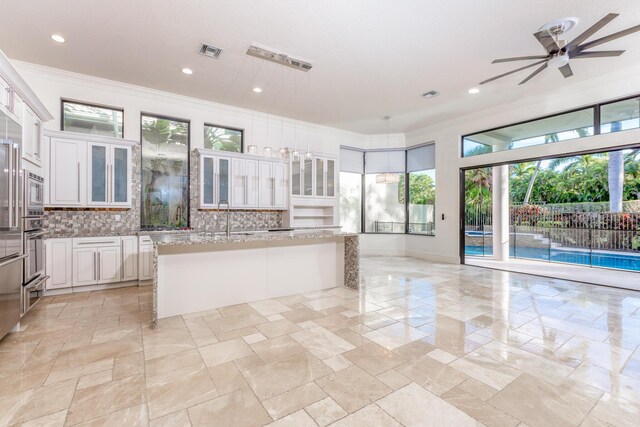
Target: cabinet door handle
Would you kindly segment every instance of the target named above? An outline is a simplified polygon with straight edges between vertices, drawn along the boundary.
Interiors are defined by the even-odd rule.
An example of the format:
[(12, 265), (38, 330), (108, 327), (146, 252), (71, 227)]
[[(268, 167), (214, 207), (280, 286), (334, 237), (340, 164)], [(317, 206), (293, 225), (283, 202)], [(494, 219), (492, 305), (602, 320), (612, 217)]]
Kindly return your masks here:
[(101, 258), (99, 253), (97, 251), (96, 255), (97, 261), (97, 272), (98, 270), (97, 279), (99, 281), (101, 277), (100, 270), (100, 262)]
[(244, 193), (244, 204), (247, 205), (248, 201), (248, 177), (246, 174), (244, 177), (244, 188), (245, 186)]
[(93, 280), (96, 281), (97, 281), (97, 252), (94, 252), (94, 271)]
[(80, 195), (80, 183), (81, 179), (80, 172), (80, 162), (78, 162), (77, 165), (77, 179), (78, 177), (77, 184), (77, 195), (78, 203), (80, 203), (81, 196)]

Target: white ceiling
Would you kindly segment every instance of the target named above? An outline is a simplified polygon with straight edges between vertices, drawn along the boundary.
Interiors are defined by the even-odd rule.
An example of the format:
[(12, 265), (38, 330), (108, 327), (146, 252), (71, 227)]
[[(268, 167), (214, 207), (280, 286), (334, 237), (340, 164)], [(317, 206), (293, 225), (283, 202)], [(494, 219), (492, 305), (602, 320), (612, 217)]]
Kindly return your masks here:
[[(383, 116), (392, 115), (389, 125), (392, 132), (405, 132), (600, 75), (614, 69), (640, 64), (640, 32), (597, 48), (628, 50), (619, 58), (572, 60), (574, 76), (565, 80), (558, 70), (548, 69), (523, 86), (517, 86), (529, 70), (483, 86), (479, 95), (469, 95), (466, 90), (486, 78), (519, 67), (521, 63), (489, 64), (495, 58), (545, 53), (532, 35), (544, 23), (567, 16), (577, 16), (581, 23), (566, 36), (570, 40), (611, 11), (621, 15), (597, 34), (596, 38), (640, 23), (640, 3), (636, 0), (467, 0), (449, 1), (403, 0), (330, 0), (316, 1), (286, 0), (256, 1), (240, 0), (119, 0), (97, 1), (75, 0), (4, 0), (0, 38), (0, 48), (11, 58), (285, 116), (368, 134), (386, 132)], [(307, 74), (244, 55), (252, 42), (313, 62), (313, 69)], [(203, 40), (225, 49), (219, 60), (212, 60), (196, 53)], [(420, 94), (434, 88), (442, 94), (430, 100), (421, 99)], [(50, 40), (51, 33), (63, 34), (67, 42), (61, 45)], [(183, 66), (195, 70), (191, 77), (180, 73)], [(264, 88), (262, 95), (251, 92), (253, 85)]]

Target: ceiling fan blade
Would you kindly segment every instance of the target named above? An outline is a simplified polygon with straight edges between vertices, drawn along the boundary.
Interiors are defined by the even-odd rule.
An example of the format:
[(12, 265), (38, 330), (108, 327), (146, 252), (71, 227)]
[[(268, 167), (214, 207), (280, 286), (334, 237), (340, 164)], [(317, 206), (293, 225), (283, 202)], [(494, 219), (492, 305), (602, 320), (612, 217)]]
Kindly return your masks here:
[(626, 51), (622, 50), (614, 50), (610, 51), (591, 51), (587, 52), (585, 51), (581, 51), (577, 54), (571, 55), (571, 59), (587, 58), (610, 57), (614, 57), (622, 55)]
[(532, 73), (519, 83), (519, 85), (521, 85), (527, 82), (539, 73), (546, 68), (547, 68), (548, 64), (546, 61), (544, 64), (543, 64)]
[(482, 85), (503, 77), (534, 66), (542, 64), (547, 62), (547, 59), (544, 59), (544, 60), (533, 63), (519, 68), (499, 75), (483, 81), (478, 84)]
[(536, 38), (549, 54), (558, 52), (560, 49), (553, 37), (547, 30), (543, 30), (533, 34), (535, 38)]
[(636, 32), (640, 31), (640, 25), (636, 25), (636, 26), (623, 30), (601, 38), (578, 46), (577, 49), (581, 51), (603, 44), (617, 39)]
[(516, 61), (525, 60), (541, 59), (545, 59), (548, 58), (548, 55), (536, 55), (534, 56), (530, 56), (516, 57), (497, 59), (493, 60), (492, 63), (500, 63)]
[(571, 77), (573, 74), (573, 73), (569, 63), (568, 65), (568, 63), (563, 66), (558, 68), (565, 78)]
[(610, 13), (593, 25), (578, 36), (565, 46), (564, 51), (566, 52), (570, 52), (606, 25), (614, 19), (619, 15), (615, 13)]

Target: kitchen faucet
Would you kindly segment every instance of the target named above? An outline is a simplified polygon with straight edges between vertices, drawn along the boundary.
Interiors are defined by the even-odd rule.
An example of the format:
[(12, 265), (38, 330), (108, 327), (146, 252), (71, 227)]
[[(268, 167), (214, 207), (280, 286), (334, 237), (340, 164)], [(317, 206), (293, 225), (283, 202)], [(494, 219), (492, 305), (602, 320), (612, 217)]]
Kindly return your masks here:
[[(221, 198), (218, 204), (218, 211), (220, 211), (220, 207), (222, 203), (226, 203), (227, 209), (227, 213), (226, 220), (227, 218), (226, 233), (227, 237), (231, 236), (230, 235), (230, 206), (228, 200), (223, 198), (222, 200)], [(218, 223), (219, 219), (219, 215), (216, 221), (216, 232), (219, 228)]]

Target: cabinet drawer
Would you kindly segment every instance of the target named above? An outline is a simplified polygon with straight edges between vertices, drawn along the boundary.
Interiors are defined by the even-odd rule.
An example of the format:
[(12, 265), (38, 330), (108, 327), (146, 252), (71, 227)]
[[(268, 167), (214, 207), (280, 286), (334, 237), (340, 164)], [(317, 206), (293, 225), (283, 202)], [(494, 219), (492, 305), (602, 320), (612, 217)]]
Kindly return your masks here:
[(110, 246), (120, 246), (121, 242), (121, 237), (87, 237), (85, 238), (73, 238), (73, 248), (93, 247), (91, 248)]

